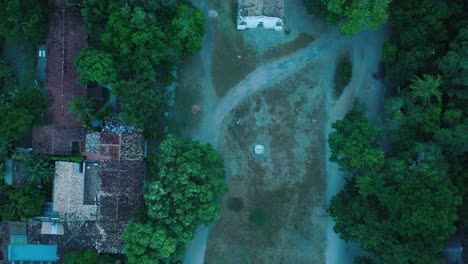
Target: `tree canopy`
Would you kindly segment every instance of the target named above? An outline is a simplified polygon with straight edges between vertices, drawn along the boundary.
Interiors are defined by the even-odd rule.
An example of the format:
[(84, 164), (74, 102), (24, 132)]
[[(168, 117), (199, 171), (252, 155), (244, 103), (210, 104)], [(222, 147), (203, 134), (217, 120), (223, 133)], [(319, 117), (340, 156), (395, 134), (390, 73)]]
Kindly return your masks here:
[(378, 169), (383, 165), (384, 157), (384, 153), (378, 146), (376, 142), (377, 136), (380, 134), (381, 130), (367, 120), (359, 110), (354, 109), (347, 113), (343, 120), (339, 120), (332, 124), (332, 128), (336, 130), (329, 135), (328, 142), (330, 146), (331, 152), (330, 160), (338, 163), (343, 170), (350, 172), (355, 172), (361, 170), (369, 170), (374, 171)]
[(0, 218), (4, 221), (26, 221), (33, 217), (42, 215), (42, 207), (46, 201), (46, 197), (45, 192), (36, 188), (37, 187), (29, 186), (20, 188), (12, 189), (7, 186), (0, 185), (0, 195), (2, 202), (0, 206)]
[(171, 134), (160, 144), (157, 163), (157, 174), (153, 180), (146, 183), (145, 200), (148, 218), (145, 223), (131, 222), (126, 229), (123, 237), (125, 250), (131, 263), (154, 263), (154, 261), (161, 261), (165, 263), (175, 263), (181, 260), (185, 243), (192, 239), (197, 226), (201, 224), (207, 224), (213, 221), (219, 216), (220, 210), (219, 198), (226, 190), (224, 179), (225, 174), (223, 161), (212, 147), (208, 145), (203, 145), (193, 141), (183, 142)]
[[(197, 8), (185, 1), (172, 0), (143, 1), (139, 0), (123, 1), (124, 0), (108, 1), (85, 0), (82, 12), (85, 19), (85, 27), (92, 42), (95, 42), (99, 50), (93, 50), (93, 54), (98, 52), (102, 59), (87, 59), (87, 56), (77, 58), (77, 65), (84, 81), (94, 81), (101, 83), (114, 81), (112, 91), (123, 98), (121, 117), (127, 122), (145, 130), (145, 135), (153, 135), (164, 119), (163, 110), (166, 106), (166, 100), (163, 101), (164, 87), (174, 80), (174, 74), (182, 57), (193, 55), (201, 49), (201, 40), (205, 32), (205, 20), (203, 15)], [(94, 63), (100, 60), (99, 64)]]
[(364, 29), (368, 28), (375, 29), (387, 21), (389, 15), (388, 12), (388, 7), (391, 1), (392, 0), (372, 0), (368, 1), (356, 0), (345, 1), (341, 0), (305, 0), (306, 4), (310, 12), (323, 18), (330, 24), (336, 24), (343, 19), (346, 21), (340, 27), (340, 33), (347, 35), (352, 35)]
[(25, 42), (35, 44), (37, 44), (45, 41), (47, 30), (47, 17), (48, 13), (47, 8), (47, 1), (29, 0), (0, 0), (0, 17), (3, 17), (0, 21), (0, 36), (1, 38), (15, 42)]
[(111, 55), (103, 51), (92, 48), (84, 48), (75, 58), (74, 64), (76, 68), (80, 75), (78, 82), (84, 85), (88, 84), (90, 82), (95, 82), (100, 85), (104, 85), (111, 84), (115, 82), (116, 76), (113, 59)]

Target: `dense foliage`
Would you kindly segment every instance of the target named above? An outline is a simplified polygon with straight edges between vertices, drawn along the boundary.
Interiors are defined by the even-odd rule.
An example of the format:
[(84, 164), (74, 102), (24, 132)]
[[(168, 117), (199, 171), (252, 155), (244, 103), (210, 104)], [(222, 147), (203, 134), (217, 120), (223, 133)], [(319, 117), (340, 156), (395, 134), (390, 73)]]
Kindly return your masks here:
[(40, 125), (43, 123), (46, 103), (46, 97), (37, 89), (27, 88), (29, 89), (16, 89), (8, 91), (5, 91), (6, 95), (2, 98), (0, 98), (0, 116), (3, 116), (0, 120), (0, 133), (1, 137), (7, 140), (14, 140), (18, 139), (31, 127)]
[(31, 186), (13, 189), (7, 186), (0, 185), (0, 197), (2, 202), (0, 205), (0, 219), (4, 221), (26, 221), (33, 217), (42, 215), (42, 207), (46, 201), (46, 196), (44, 191), (40, 190), (35, 187)]
[[(393, 27), (392, 38), (383, 46), (383, 59), (387, 67), (389, 84), (396, 88), (395, 95), (386, 101), (383, 114), (384, 136), (389, 148), (383, 159), (383, 166), (371, 172), (355, 170), (343, 161), (347, 156), (355, 158), (353, 150), (360, 144), (349, 143), (362, 136), (372, 145), (376, 138), (366, 132), (378, 129), (353, 112), (340, 121), (334, 136), (330, 135), (331, 159), (338, 162), (343, 169), (352, 174), (345, 187), (330, 203), (329, 212), (336, 221), (335, 230), (343, 239), (358, 241), (363, 248), (375, 254), (382, 263), (440, 263), (437, 254), (457, 228), (468, 225), (468, 172), (465, 167), (468, 162), (468, 138), (467, 99), (468, 31), (466, 27), (468, 20), (468, 13), (462, 1), (433, 1), (427, 0), (405, 1), (393, 1), (389, 8)], [(359, 131), (355, 124), (368, 123), (370, 128), (358, 132), (358, 136), (341, 131)], [(337, 134), (341, 136), (340, 141), (332, 140)]]
[(83, 252), (75, 251), (67, 252), (64, 256), (62, 261), (66, 264), (115, 264), (116, 260), (109, 255), (99, 255), (95, 249), (91, 248), (86, 250)]
[(28, 154), (26, 158), (25, 171), (27, 175), (27, 182), (32, 184), (33, 183), (38, 183), (42, 184), (51, 183), (55, 176), (55, 168), (53, 160), (51, 156), (46, 155), (34, 152), (29, 154)]
[(347, 35), (351, 35), (367, 28), (375, 29), (387, 21), (388, 15), (388, 7), (391, 1), (392, 0), (372, 0), (368, 1), (356, 0), (350, 0), (346, 1), (340, 0), (304, 0), (309, 11), (309, 12), (324, 19), (327, 23), (332, 25), (336, 24), (343, 19), (346, 21), (340, 27), (340, 33)]
[(47, 6), (47, 1), (31, 0), (0, 0), (0, 17), (2, 18), (0, 21), (0, 38), (3, 39), (24, 44), (26, 43), (34, 45), (45, 41), (47, 30), (47, 17), (48, 13)]
[(90, 82), (95, 82), (100, 85), (112, 84), (115, 80), (116, 76), (115, 77), (114, 63), (111, 55), (99, 50), (91, 48), (85, 48), (76, 56), (75, 61), (75, 66), (80, 75), (78, 82), (84, 85)]
[[(201, 49), (201, 39), (205, 32), (205, 19), (200, 11), (185, 1), (171, 0), (143, 1), (139, 0), (125, 1), (108, 1), (85, 0), (82, 12), (85, 19), (85, 26), (92, 43), (99, 49), (86, 49), (77, 57), (75, 63), (82, 76), (80, 80), (83, 84), (94, 82), (113, 85), (112, 91), (123, 98), (122, 112), (121, 116), (124, 121), (144, 129), (146, 137), (154, 136), (164, 118), (164, 109), (166, 104), (163, 88), (174, 79), (174, 73), (182, 56), (191, 56)], [(92, 58), (96, 54), (100, 59)]]
[(123, 237), (125, 250), (131, 263), (153, 263), (157, 260), (167, 263), (175, 263), (181, 260), (185, 243), (192, 239), (197, 226), (201, 224), (207, 224), (215, 220), (220, 214), (219, 196), (227, 190), (224, 181), (224, 168), (223, 161), (212, 147), (208, 145), (204, 145), (191, 141), (185, 143), (170, 134), (160, 145), (158, 154), (156, 179), (147, 183), (145, 197), (148, 218), (145, 223), (131, 222), (126, 229)]
[(331, 154), (330, 160), (338, 163), (343, 170), (350, 172), (357, 172), (361, 171), (372, 172), (377, 170), (383, 165), (384, 157), (384, 153), (377, 145), (376, 140), (381, 131), (366, 120), (362, 113), (355, 109), (351, 110), (353, 111), (348, 112), (343, 120), (336, 121), (332, 126), (335, 130), (334, 132), (329, 135), (328, 143), (330, 144)]

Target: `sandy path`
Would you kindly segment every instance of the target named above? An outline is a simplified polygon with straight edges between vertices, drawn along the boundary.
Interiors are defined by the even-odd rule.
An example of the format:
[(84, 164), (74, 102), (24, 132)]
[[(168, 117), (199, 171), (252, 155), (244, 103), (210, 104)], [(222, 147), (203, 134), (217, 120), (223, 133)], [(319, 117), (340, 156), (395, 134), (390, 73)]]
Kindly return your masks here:
[[(371, 74), (376, 71), (378, 62), (380, 58), (380, 47), (386, 35), (383, 29), (376, 32), (364, 32), (352, 37), (341, 37), (335, 28), (320, 37), (308, 47), (289, 56), (262, 66), (258, 68), (230, 90), (228, 94), (218, 102), (215, 95), (210, 76), (211, 58), (211, 42), (210, 31), (205, 38), (203, 49), (200, 55), (202, 59), (204, 83), (204, 96), (207, 108), (199, 130), (193, 132), (193, 138), (205, 143), (209, 143), (219, 150), (220, 137), (223, 130), (221, 126), (224, 119), (232, 110), (247, 98), (260, 91), (275, 84), (293, 74), (312, 62), (327, 62), (323, 64), (328, 66), (328, 73), (317, 77), (317, 81), (326, 87), (326, 106), (328, 114), (328, 121), (325, 128), (325, 133), (330, 134), (330, 124), (337, 119), (341, 118), (352, 105), (355, 98), (359, 98), (368, 105), (368, 114), (369, 118), (375, 118), (383, 100), (383, 87), (381, 83), (373, 79)], [(332, 98), (332, 80), (338, 50), (342, 48), (351, 48), (353, 56), (353, 79), (343, 92), (342, 96), (336, 101)], [(332, 229), (333, 223), (330, 218), (327, 233), (327, 240), (326, 263), (348, 263), (357, 252), (352, 245), (346, 244), (338, 238)], [(187, 247), (184, 263), (203, 263), (209, 228), (199, 228), (194, 239)], [(327, 162), (327, 201), (340, 190), (343, 184), (342, 174), (334, 163)], [(205, 1), (199, 0), (201, 9), (206, 12), (206, 5), (200, 4)], [(327, 158), (329, 154), (328, 148), (326, 152)]]

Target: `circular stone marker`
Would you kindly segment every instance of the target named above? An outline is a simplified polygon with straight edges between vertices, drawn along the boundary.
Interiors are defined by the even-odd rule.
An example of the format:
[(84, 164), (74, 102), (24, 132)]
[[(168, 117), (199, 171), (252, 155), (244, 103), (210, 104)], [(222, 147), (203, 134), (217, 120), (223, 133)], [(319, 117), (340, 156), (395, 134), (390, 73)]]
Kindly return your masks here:
[(265, 151), (265, 149), (263, 145), (259, 144), (258, 144), (254, 146), (254, 153), (257, 155), (263, 155)]

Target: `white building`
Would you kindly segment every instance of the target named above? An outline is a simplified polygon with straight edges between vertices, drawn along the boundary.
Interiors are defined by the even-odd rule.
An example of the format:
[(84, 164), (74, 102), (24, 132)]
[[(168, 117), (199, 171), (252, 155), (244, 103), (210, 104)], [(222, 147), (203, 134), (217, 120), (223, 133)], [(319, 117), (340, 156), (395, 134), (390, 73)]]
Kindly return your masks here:
[(237, 30), (243, 30), (251, 28), (263, 27), (267, 29), (273, 29), (276, 31), (282, 31), (284, 27), (284, 23), (283, 19), (284, 15), (284, 0), (238, 0), (238, 7)]

